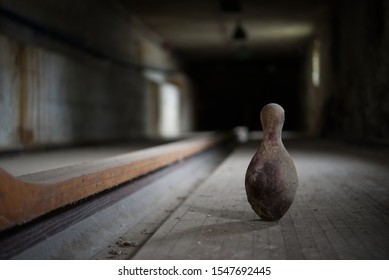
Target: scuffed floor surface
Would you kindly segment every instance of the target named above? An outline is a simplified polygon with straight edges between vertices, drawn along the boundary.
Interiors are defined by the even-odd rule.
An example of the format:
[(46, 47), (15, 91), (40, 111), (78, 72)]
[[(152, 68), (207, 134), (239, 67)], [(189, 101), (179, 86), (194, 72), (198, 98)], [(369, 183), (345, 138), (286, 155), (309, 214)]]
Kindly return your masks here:
[(266, 222), (259, 219), (248, 204), (244, 188), (244, 179), (246, 168), (259, 143), (250, 142), (237, 148), (218, 168), (170, 217), (143, 246), (135, 255), (133, 259), (389, 259), (389, 154), (387, 148), (373, 148), (347, 145), (340, 143), (299, 141), (295, 140), (284, 143), (294, 160), (298, 172), (300, 184), (295, 201), (285, 216), (279, 222)]
[(247, 201), (244, 184), (246, 169), (259, 144), (258, 140), (239, 145), (233, 150), (212, 150), (168, 167), (143, 178), (129, 182), (111, 191), (76, 205), (7, 234), (0, 234), (0, 258), (25, 259), (332, 259), (389, 259), (389, 148), (382, 146), (365, 146), (334, 142), (290, 139), (284, 142), (295, 163), (299, 179), (299, 186), (295, 201), (285, 216), (278, 222), (260, 221)]

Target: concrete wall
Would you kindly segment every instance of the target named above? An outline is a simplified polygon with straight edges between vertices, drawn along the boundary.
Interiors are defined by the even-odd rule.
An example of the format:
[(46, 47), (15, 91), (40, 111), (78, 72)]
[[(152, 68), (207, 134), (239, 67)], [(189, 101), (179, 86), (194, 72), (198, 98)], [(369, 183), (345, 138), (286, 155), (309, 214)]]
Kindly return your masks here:
[[(171, 54), (160, 46), (160, 39), (127, 13), (116, 1), (69, 0), (65, 1), (45, 0), (1, 0), (0, 6), (0, 149), (6, 149), (42, 145), (105, 141), (147, 136), (150, 132), (150, 115), (153, 108), (150, 102), (148, 81), (144, 74), (145, 70), (157, 71), (163, 79), (169, 80), (171, 76), (180, 75), (177, 64)], [(190, 110), (183, 106), (182, 110), (187, 119), (181, 130), (191, 130)], [(190, 96), (190, 89), (184, 89), (183, 96)]]
[(333, 21), (333, 71), (336, 81), (333, 94), (327, 105), (325, 130), (328, 135), (364, 141), (380, 141), (389, 142), (389, 34), (389, 1), (385, 0), (364, 1), (358, 0), (348, 4), (341, 1), (335, 8), (335, 13)]

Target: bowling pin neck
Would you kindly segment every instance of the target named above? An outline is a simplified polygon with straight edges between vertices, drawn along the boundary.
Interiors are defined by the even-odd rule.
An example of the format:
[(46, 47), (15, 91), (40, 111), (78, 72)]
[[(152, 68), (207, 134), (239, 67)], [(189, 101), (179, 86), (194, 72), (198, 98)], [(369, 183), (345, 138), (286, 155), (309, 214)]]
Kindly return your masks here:
[(267, 146), (282, 145), (281, 135), (282, 133), (282, 129), (284, 122), (284, 112), (283, 108), (279, 105), (274, 103), (270, 103), (262, 108), (260, 116), (262, 126), (263, 130), (263, 145)]
[(272, 145), (277, 144), (282, 144), (281, 135), (282, 134), (281, 130), (271, 130), (265, 131), (264, 129), (263, 136), (263, 141), (268, 143)]

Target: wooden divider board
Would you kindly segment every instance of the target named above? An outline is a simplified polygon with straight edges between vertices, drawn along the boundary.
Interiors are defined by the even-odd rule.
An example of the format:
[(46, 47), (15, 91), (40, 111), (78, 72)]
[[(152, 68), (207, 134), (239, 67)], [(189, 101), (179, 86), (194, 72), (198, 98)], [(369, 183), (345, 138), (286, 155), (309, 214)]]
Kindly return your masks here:
[(229, 135), (210, 133), (193, 139), (180, 141), (109, 158), (97, 161), (69, 166), (17, 177), (13, 176), (4, 170), (0, 168), (0, 231), (25, 223), (51, 211), (105, 190), (175, 162), (202, 151), (226, 139)]

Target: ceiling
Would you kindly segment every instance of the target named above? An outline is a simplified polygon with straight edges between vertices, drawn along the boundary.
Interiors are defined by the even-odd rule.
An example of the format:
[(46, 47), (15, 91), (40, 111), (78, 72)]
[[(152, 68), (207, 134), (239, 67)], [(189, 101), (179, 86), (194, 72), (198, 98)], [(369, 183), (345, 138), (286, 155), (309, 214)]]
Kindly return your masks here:
[[(326, 9), (326, 4), (330, 1), (318, 0), (268, 0), (264, 1), (258, 0), (198, 0), (194, 1), (176, 0), (167, 1), (157, 0), (119, 0), (125, 8), (141, 22), (161, 37), (164, 46), (170, 48), (184, 59), (207, 59), (236, 56), (247, 57), (290, 52), (303, 51), (306, 44), (314, 34), (316, 25), (321, 18)], [(247, 35), (246, 40), (236, 40), (232, 38), (237, 23), (241, 24)]]

